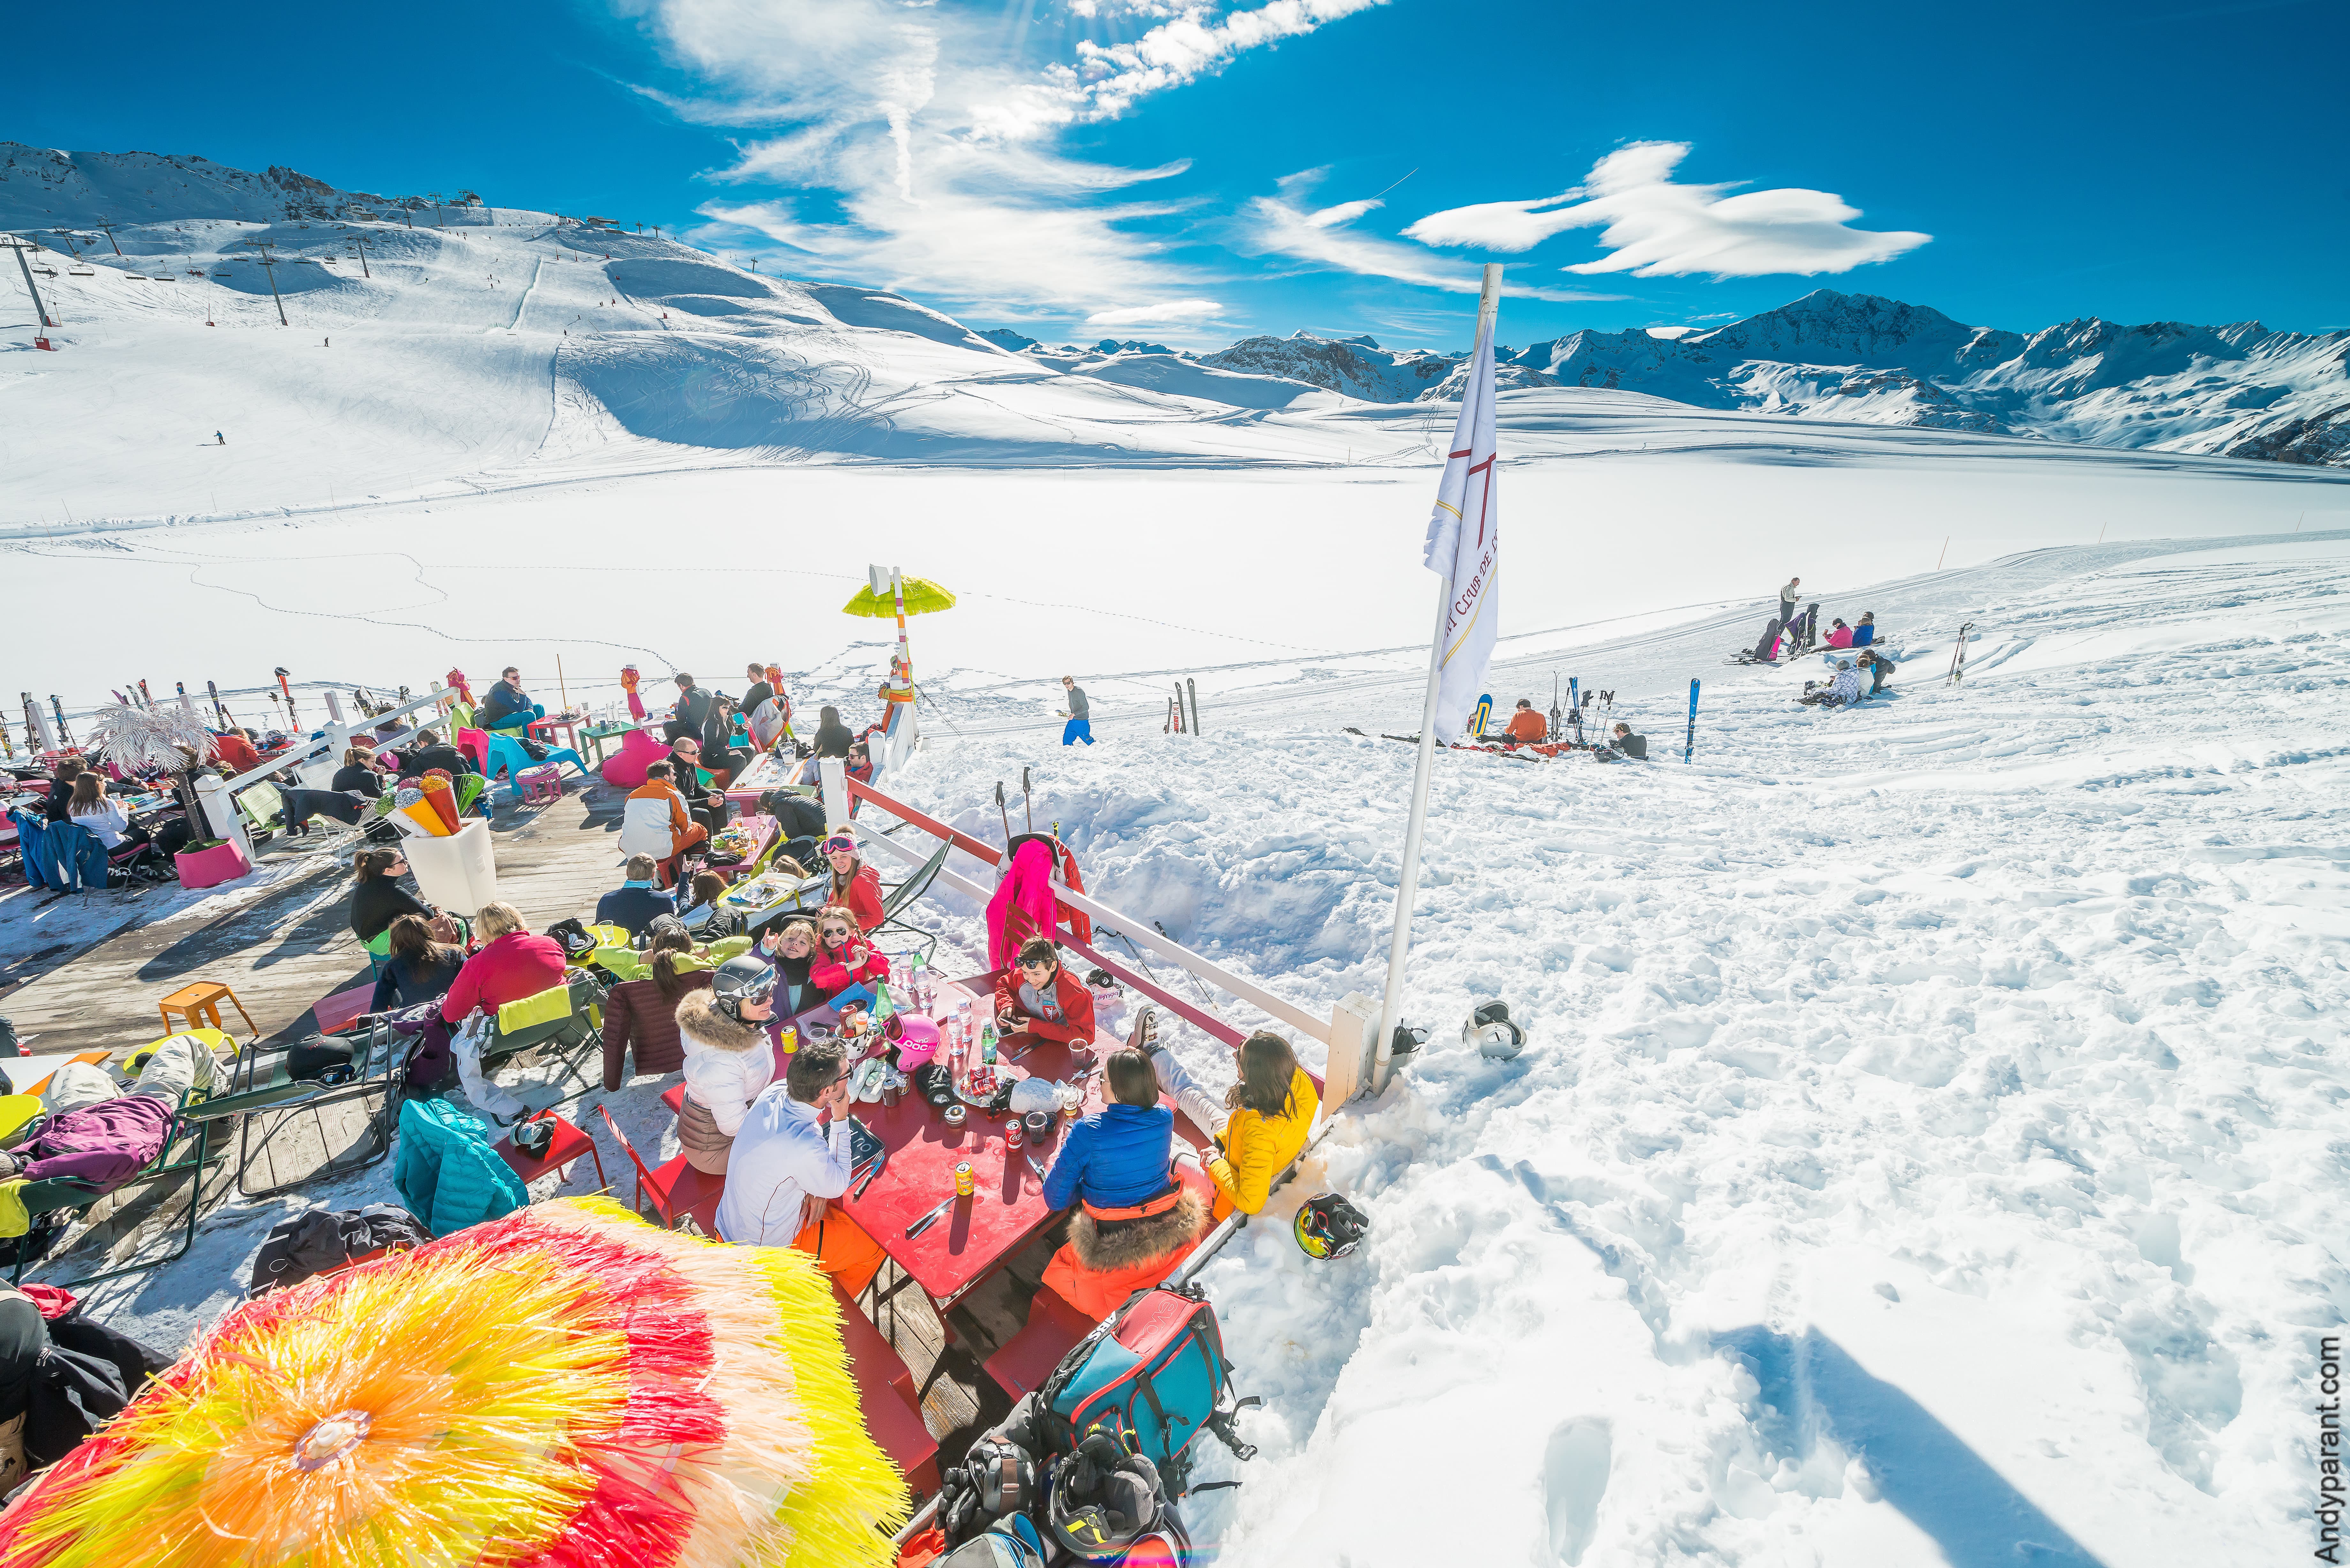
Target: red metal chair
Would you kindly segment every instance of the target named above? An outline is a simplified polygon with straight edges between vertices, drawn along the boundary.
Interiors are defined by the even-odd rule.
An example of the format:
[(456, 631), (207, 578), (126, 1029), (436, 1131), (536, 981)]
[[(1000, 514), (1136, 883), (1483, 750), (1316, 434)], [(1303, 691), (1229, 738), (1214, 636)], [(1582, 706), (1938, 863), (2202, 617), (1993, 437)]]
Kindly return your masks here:
[(706, 1234), (715, 1236), (714, 1213), (724, 1189), (724, 1177), (707, 1174), (693, 1168), (682, 1153), (655, 1170), (649, 1168), (611, 1117), (608, 1107), (599, 1104), (598, 1110), (614, 1139), (627, 1155), (637, 1172), (636, 1210), (640, 1214), (647, 1189), (650, 1189), (656, 1210), (665, 1228), (676, 1229), (683, 1217), (691, 1215)]

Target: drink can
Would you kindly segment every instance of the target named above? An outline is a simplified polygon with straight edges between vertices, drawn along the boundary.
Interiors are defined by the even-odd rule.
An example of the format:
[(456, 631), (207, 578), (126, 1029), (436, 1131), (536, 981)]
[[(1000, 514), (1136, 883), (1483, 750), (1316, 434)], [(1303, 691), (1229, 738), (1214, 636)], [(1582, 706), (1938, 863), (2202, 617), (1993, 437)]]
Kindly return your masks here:
[(954, 1188), (957, 1197), (972, 1197), (975, 1191), (975, 1181), (970, 1162), (959, 1162), (954, 1168)]
[(787, 1054), (795, 1053), (799, 1047), (798, 1031), (795, 1025), (785, 1024), (779, 1032), (778, 1044), (782, 1052)]
[(1007, 1149), (1019, 1149), (1024, 1144), (1024, 1127), (1022, 1119), (1015, 1116), (1006, 1124), (1004, 1130), (1004, 1140)]

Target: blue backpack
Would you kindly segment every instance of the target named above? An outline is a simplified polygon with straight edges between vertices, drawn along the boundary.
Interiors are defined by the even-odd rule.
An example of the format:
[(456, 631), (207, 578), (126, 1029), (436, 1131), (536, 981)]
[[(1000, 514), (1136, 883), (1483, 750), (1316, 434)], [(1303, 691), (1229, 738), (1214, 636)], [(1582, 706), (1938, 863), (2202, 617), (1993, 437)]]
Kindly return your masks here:
[(1161, 1285), (1137, 1293), (1069, 1352), (1039, 1390), (1045, 1441), (1053, 1451), (1066, 1453), (1096, 1427), (1119, 1436), (1127, 1449), (1148, 1456), (1159, 1469), (1170, 1499), (1187, 1493), (1191, 1447), (1202, 1432), (1212, 1432), (1243, 1461), (1253, 1458), (1256, 1449), (1240, 1441), (1232, 1425), (1238, 1410), (1262, 1403), (1255, 1397), (1233, 1400), (1231, 1371), (1215, 1314), (1196, 1284)]

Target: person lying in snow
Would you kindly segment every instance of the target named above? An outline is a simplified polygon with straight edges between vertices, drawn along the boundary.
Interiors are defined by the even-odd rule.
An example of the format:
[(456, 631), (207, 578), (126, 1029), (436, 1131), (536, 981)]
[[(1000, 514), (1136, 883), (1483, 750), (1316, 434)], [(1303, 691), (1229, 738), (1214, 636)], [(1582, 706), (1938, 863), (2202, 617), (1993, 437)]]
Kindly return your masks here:
[(1859, 678), (1850, 659), (1838, 660), (1837, 673), (1828, 686), (1822, 688), (1816, 682), (1805, 681), (1805, 693), (1798, 700), (1804, 704), (1835, 708), (1851, 704), (1860, 699)]
[(1618, 722), (1614, 728), (1614, 737), (1608, 750), (1617, 755), (1630, 760), (1648, 760), (1646, 737), (1633, 732), (1628, 724)]
[(1055, 1210), (1076, 1205), (1068, 1242), (1053, 1256), (1042, 1281), (1072, 1306), (1098, 1321), (1115, 1311), (1135, 1291), (1150, 1288), (1170, 1273), (1209, 1221), (1209, 1207), (1200, 1195), (1175, 1179), (1172, 1168), (1173, 1111), (1159, 1104), (1159, 1084), (1150, 1056), (1130, 1045), (1110, 1054), (1105, 1072), (1110, 1104), (1072, 1126), (1045, 1179), (1043, 1197)]

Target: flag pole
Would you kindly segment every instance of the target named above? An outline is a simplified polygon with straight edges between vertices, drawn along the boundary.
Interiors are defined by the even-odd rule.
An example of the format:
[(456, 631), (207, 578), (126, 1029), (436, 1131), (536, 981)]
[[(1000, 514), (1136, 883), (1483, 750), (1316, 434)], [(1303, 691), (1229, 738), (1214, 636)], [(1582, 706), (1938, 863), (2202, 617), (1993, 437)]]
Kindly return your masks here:
[[(1434, 732), (1440, 695), (1444, 639), (1452, 588), (1450, 577), (1440, 584), (1411, 800), (1398, 892), (1380, 1023), (1376, 1038), (1372, 1093), (1383, 1092), (1390, 1075), (1393, 1040), (1399, 1023), (1405, 958), (1409, 943), (1409, 923), (1416, 895), (1436, 739)], [(1472, 344), (1471, 358), (1474, 363), (1477, 347), (1492, 335), (1497, 315), (1503, 266), (1490, 263), (1483, 269), (1477, 319), (1477, 342)]]

